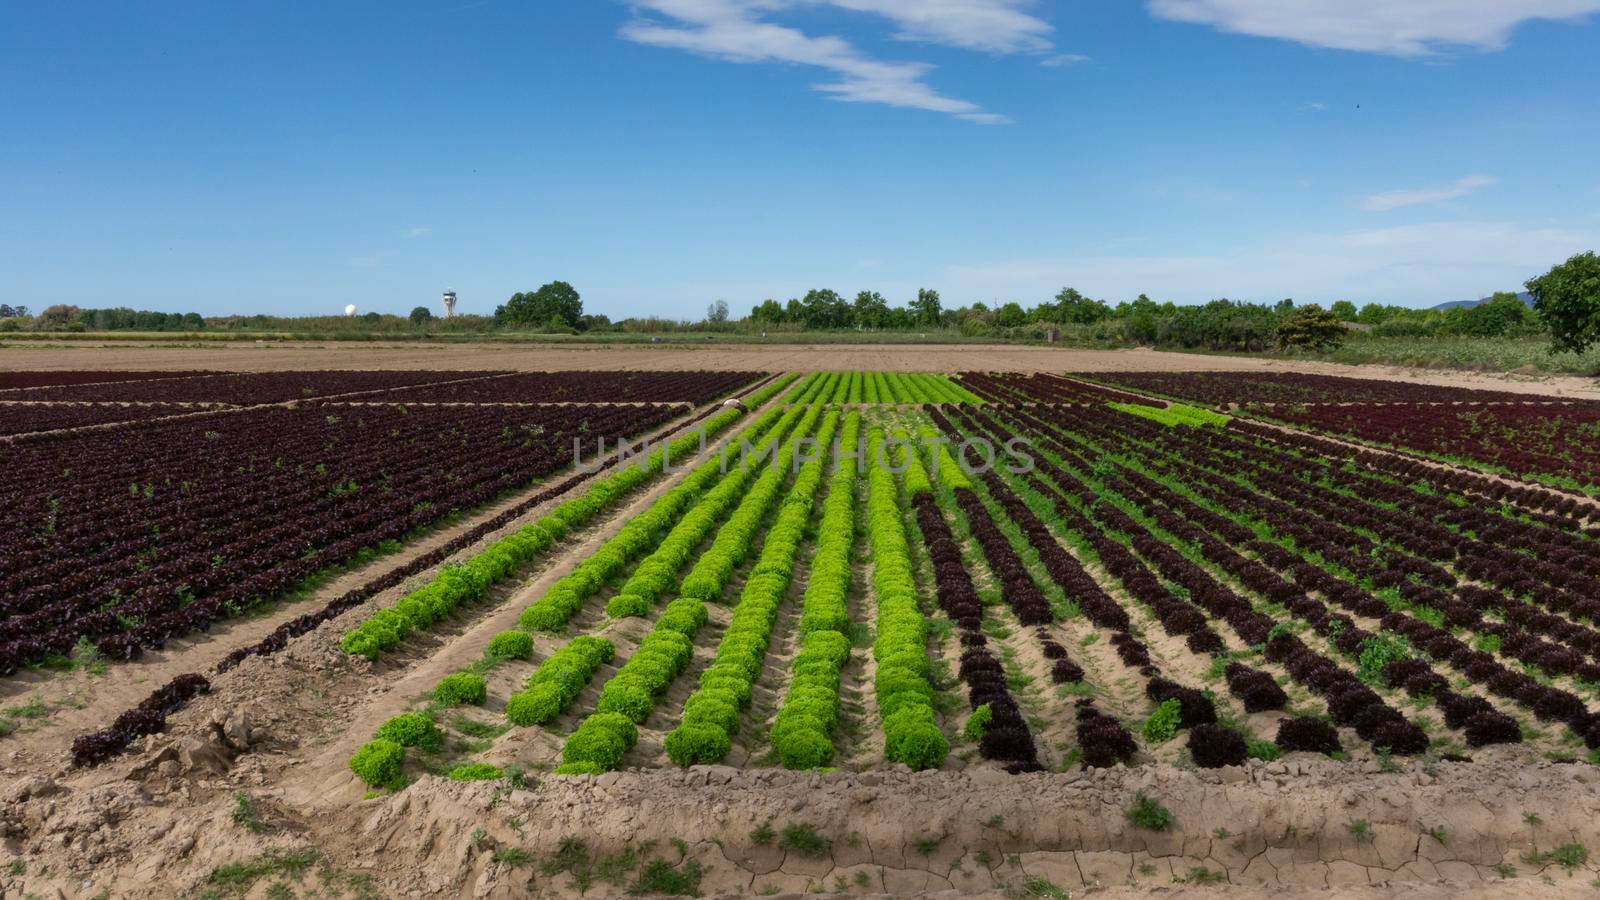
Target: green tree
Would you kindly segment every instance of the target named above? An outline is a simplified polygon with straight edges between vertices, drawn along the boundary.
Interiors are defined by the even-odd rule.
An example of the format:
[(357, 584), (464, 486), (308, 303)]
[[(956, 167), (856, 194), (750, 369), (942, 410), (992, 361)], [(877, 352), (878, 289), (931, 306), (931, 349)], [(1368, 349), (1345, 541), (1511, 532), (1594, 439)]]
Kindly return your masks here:
[(878, 292), (862, 290), (856, 296), (853, 306), (853, 313), (856, 324), (870, 328), (881, 328), (885, 326), (889, 317), (889, 308), (886, 300)]
[(1600, 341), (1600, 257), (1591, 251), (1571, 257), (1564, 263), (1555, 266), (1544, 275), (1528, 281), (1525, 286), (1535, 299), (1535, 308), (1551, 331), (1552, 351), (1583, 352)]
[(850, 305), (836, 292), (830, 289), (811, 289), (801, 301), (803, 322), (808, 329), (848, 328), (853, 323), (853, 312)]
[(1055, 316), (1052, 321), (1075, 324), (1093, 324), (1111, 317), (1113, 311), (1106, 303), (1086, 297), (1073, 288), (1065, 287), (1055, 296)]
[(729, 317), (729, 308), (727, 302), (719, 299), (708, 305), (706, 318), (708, 322), (715, 323), (725, 323)]
[(1335, 301), (1331, 306), (1330, 310), (1340, 321), (1347, 322), (1356, 322), (1359, 314), (1357, 308), (1353, 302), (1346, 300)]
[(503, 305), (497, 308), (495, 315), (498, 321), (515, 325), (536, 325), (547, 328), (556, 319), (566, 328), (577, 329), (582, 323), (582, 303), (578, 291), (565, 281), (554, 281), (533, 292), (515, 294)]
[(1018, 302), (1008, 302), (1000, 307), (996, 312), (995, 323), (1002, 327), (1016, 327), (1027, 323), (1027, 314)]
[(785, 318), (784, 308), (778, 301), (769, 298), (753, 308), (750, 318), (755, 322), (774, 325), (783, 322)]
[(1320, 350), (1336, 348), (1343, 342), (1346, 334), (1346, 326), (1337, 316), (1315, 304), (1300, 307), (1281, 318), (1276, 330), (1276, 338), (1280, 351), (1291, 348)]
[(1494, 337), (1522, 330), (1536, 318), (1517, 294), (1510, 292), (1496, 292), (1489, 300), (1476, 306), (1459, 310), (1459, 331), (1475, 336)]
[(425, 306), (417, 306), (410, 312), (409, 317), (410, 321), (416, 325), (422, 325), (428, 323), (434, 318), (433, 314), (429, 308)]
[(911, 304), (910, 311), (916, 325), (939, 325), (944, 317), (939, 292), (931, 289), (919, 289), (916, 300)]

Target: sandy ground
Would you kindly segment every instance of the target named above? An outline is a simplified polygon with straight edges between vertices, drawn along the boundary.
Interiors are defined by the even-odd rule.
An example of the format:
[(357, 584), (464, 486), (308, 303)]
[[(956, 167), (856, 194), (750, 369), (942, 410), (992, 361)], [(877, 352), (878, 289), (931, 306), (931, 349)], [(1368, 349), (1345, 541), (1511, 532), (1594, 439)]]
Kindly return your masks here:
[(932, 372), (981, 371), (1066, 372), (1131, 371), (1296, 371), (1469, 387), (1488, 387), (1505, 391), (1600, 399), (1600, 381), (1572, 376), (1549, 377), (1457, 372), (1246, 357), (1216, 356), (1143, 350), (1093, 350), (1005, 345), (625, 345), (523, 346), (503, 344), (414, 344), (285, 342), (257, 344), (173, 345), (127, 343), (117, 344), (58, 342), (0, 347), (0, 368), (27, 370), (107, 369), (267, 371), (294, 369), (505, 369), (509, 370), (626, 369), (684, 370), (689, 369), (795, 371), (847, 369)]

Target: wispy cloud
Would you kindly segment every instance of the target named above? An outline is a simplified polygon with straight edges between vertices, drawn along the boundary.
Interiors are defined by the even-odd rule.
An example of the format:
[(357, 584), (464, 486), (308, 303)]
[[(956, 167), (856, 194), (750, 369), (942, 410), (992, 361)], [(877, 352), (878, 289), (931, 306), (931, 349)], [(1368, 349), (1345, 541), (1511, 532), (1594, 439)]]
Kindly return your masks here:
[(352, 268), (363, 269), (374, 269), (383, 265), (384, 261), (395, 255), (395, 251), (385, 250), (367, 254), (350, 257), (347, 262)]
[(1052, 68), (1073, 66), (1087, 63), (1091, 61), (1091, 57), (1081, 54), (1057, 54), (1042, 59), (1039, 64), (1044, 67)]
[(1032, 0), (819, 0), (841, 8), (879, 15), (892, 21), (898, 28), (895, 38), (997, 53), (1044, 52), (1051, 49), (1052, 25), (1025, 10), (1033, 5)]
[(682, 50), (730, 62), (750, 64), (773, 63), (808, 66), (829, 72), (836, 80), (815, 84), (812, 88), (836, 101), (877, 104), (936, 112), (981, 124), (1006, 124), (1013, 121), (974, 102), (945, 95), (925, 82), (933, 67), (927, 63), (888, 61), (874, 58), (839, 36), (811, 34), (771, 20), (774, 15), (796, 7), (824, 5), (873, 14), (895, 24), (894, 38), (996, 53), (1033, 53), (1049, 51), (1050, 24), (1024, 12), (1028, 0), (634, 0), (635, 17), (623, 25), (620, 34), (625, 39), (648, 45)]
[(412, 239), (430, 237), (434, 230), (430, 227), (419, 226), (410, 228), (405, 232), (405, 236)]
[(1314, 46), (1412, 57), (1429, 55), (1454, 47), (1488, 50), (1503, 49), (1517, 25), (1530, 20), (1576, 20), (1600, 10), (1600, 0), (1336, 0), (1147, 0), (1152, 15), (1169, 20), (1210, 25), (1227, 32), (1290, 40)]
[(1551, 264), (1600, 242), (1600, 229), (1583, 232), (1553, 228), (1529, 228), (1502, 222), (1446, 222), (1293, 237), (1245, 245), (1215, 255), (1093, 255), (1057, 258), (1001, 260), (949, 268), (936, 280), (947, 297), (988, 296), (1046, 297), (1068, 284), (1090, 295), (1115, 300), (1131, 298), (1142, 291), (1158, 299), (1198, 303), (1218, 296), (1262, 300), (1292, 296), (1301, 300), (1324, 302), (1340, 298), (1422, 305), (1483, 296), (1495, 290), (1513, 289)]
[(1299, 105), (1298, 110), (1302, 112), (1322, 112), (1326, 111), (1330, 108), (1327, 103), (1319, 101), (1309, 101)]
[(1437, 203), (1462, 198), (1481, 188), (1497, 183), (1497, 178), (1485, 175), (1471, 175), (1448, 184), (1418, 189), (1405, 189), (1382, 192), (1370, 195), (1362, 199), (1359, 206), (1366, 211), (1381, 212), (1407, 207)]

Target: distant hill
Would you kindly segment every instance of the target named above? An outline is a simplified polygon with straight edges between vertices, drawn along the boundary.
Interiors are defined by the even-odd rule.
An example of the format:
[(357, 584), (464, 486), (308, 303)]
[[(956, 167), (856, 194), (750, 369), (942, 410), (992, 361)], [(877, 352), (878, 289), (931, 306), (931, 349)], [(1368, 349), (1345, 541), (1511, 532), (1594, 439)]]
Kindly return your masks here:
[[(1488, 302), (1491, 298), (1485, 297), (1477, 300), (1457, 301), (1442, 303), (1431, 308), (1435, 310), (1446, 310), (1454, 308), (1466, 308), (1475, 307)], [(1521, 292), (1517, 295), (1530, 309), (1535, 304), (1532, 295), (1526, 292)]]

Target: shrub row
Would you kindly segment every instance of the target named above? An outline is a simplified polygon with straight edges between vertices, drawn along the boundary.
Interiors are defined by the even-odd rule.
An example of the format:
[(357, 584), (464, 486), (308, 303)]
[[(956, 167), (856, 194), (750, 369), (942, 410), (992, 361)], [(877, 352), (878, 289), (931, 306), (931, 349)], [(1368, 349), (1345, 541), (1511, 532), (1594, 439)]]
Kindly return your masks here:
[[(800, 626), (802, 637), (801, 649), (791, 664), (792, 678), (770, 735), (783, 766), (793, 769), (808, 769), (829, 765), (835, 752), (831, 739), (838, 722), (840, 673), (849, 656), (847, 596), (851, 579), (850, 553), (854, 544), (855, 482), (858, 472), (856, 460), (837, 459), (820, 521), (817, 545), (803, 602)], [(852, 411), (845, 418), (839, 443), (843, 449), (857, 446), (861, 414)]]
[[(700, 430), (680, 437), (652, 453), (645, 468), (628, 465), (592, 485), (583, 495), (566, 502), (542, 518), (493, 543), (464, 564), (445, 567), (433, 580), (387, 609), (381, 610), (342, 636), (341, 646), (346, 652), (374, 659), (394, 647), (412, 631), (428, 628), (460, 606), (483, 598), (491, 586), (512, 574), (533, 557), (548, 548), (573, 528), (586, 522), (661, 470), (667, 453), (680, 458), (698, 447), (702, 434), (707, 438), (720, 434), (746, 413), (740, 408), (727, 408), (706, 419)], [(794, 379), (786, 377), (775, 380), (746, 399), (752, 407), (761, 404)]]
[[(804, 539), (814, 505), (816, 492), (824, 475), (825, 455), (803, 463), (766, 536), (761, 552), (747, 580), (713, 660), (703, 676), (700, 688), (686, 701), (681, 725), (666, 737), (665, 750), (677, 765), (715, 762), (728, 752), (731, 735), (738, 729), (739, 707), (748, 702), (749, 688), (761, 673), (779, 607), (786, 597), (800, 543)], [(830, 410), (823, 418), (816, 438), (823, 447), (831, 445), (839, 420), (839, 412)], [(744, 688), (727, 685), (742, 681)]]
[[(925, 645), (926, 627), (918, 599), (894, 475), (875, 458), (869, 460), (868, 516), (878, 628), (873, 652), (876, 663), (875, 696), (885, 732), (885, 757), (917, 769), (938, 768), (949, 751), (948, 743), (935, 722)], [(869, 445), (879, 447), (885, 438), (882, 429), (872, 428)]]
[(611, 661), (614, 656), (614, 647), (607, 639), (580, 635), (546, 659), (526, 681), (523, 689), (509, 698), (505, 709), (507, 717), (514, 725), (525, 726), (548, 723), (566, 709), (588, 683), (600, 666)]
[(712, 545), (699, 558), (679, 586), (679, 595), (707, 601), (720, 598), (731, 574), (744, 559), (772, 503), (780, 492), (800, 439), (809, 435), (823, 408), (819, 403), (806, 407), (805, 417), (742, 499), (728, 519), (718, 531)]
[[(634, 518), (573, 570), (550, 587), (545, 594), (524, 610), (519, 621), (523, 627), (540, 631), (558, 631), (582, 607), (583, 603), (643, 552), (653, 547), (666, 529), (717, 480), (723, 477), (725, 454), (736, 451), (729, 447), (716, 457), (698, 466), (658, 499), (642, 514)], [(751, 434), (765, 433), (786, 419), (780, 408), (773, 408), (745, 431)]]
[[(754, 469), (743, 459), (691, 509), (681, 517), (654, 551), (636, 567), (632, 575), (607, 605), (607, 614), (616, 617), (642, 616), (651, 609), (660, 595), (672, 587), (679, 571), (727, 511), (745, 492)], [(781, 440), (795, 422), (808, 408), (792, 407), (755, 447), (758, 456)]]

